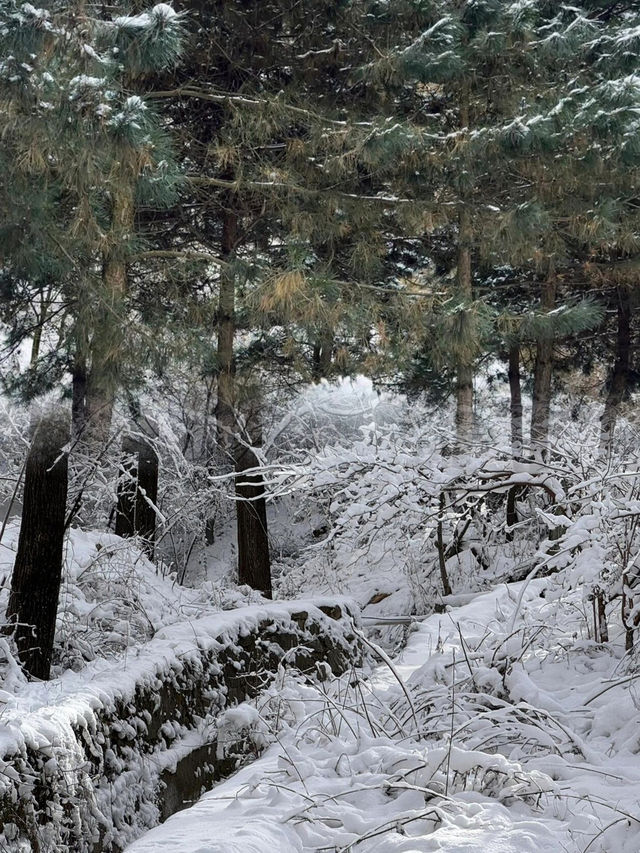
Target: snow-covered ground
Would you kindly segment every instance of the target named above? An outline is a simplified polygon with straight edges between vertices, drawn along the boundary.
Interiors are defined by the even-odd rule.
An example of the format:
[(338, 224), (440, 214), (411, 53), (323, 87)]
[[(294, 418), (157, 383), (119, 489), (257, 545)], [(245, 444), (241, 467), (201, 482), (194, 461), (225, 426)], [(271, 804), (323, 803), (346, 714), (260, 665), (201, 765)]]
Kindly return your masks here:
[[(394, 661), (315, 684), (283, 671), (258, 702), (230, 712), (254, 725), (256, 747), (271, 744), (260, 759), (131, 846), (131, 853), (169, 850), (190, 853), (288, 853), (426, 853), (638, 853), (640, 847), (640, 680), (637, 654), (625, 655), (619, 605), (623, 590), (639, 614), (638, 597), (623, 573), (633, 571), (640, 546), (640, 485), (636, 435), (622, 431), (628, 443), (607, 460), (598, 453), (598, 411), (594, 407), (560, 429), (550, 465), (515, 462), (501, 441), (509, 434), (504, 389), (485, 411), (486, 440), (474, 454), (452, 454), (447, 417), (392, 395), (377, 395), (367, 380), (315, 386), (265, 432), (264, 470), (268, 485), (275, 596), (290, 599), (342, 594), (354, 599), (369, 617), (432, 613), (446, 601), (450, 609), (399, 628), (365, 622), (369, 644), (376, 639)], [(198, 477), (189, 487), (200, 501), (175, 528), (177, 544), (214, 495), (219, 502), (214, 544), (194, 547), (189, 587), (180, 586), (165, 566), (180, 567), (166, 548), (164, 566), (150, 563), (135, 544), (108, 533), (71, 530), (67, 538), (56, 642), (54, 686), (26, 683), (7, 640), (0, 638), (0, 669), (5, 720), (59, 704), (58, 687), (108, 691), (118, 683), (119, 662), (135, 659), (141, 644), (164, 637), (169, 626), (256, 601), (259, 595), (234, 585), (235, 528), (228, 482), (215, 482), (203, 497)], [(0, 608), (4, 608), (19, 526), (9, 522), (0, 544)], [(594, 642), (593, 590), (601, 590), (608, 605), (609, 643)], [(177, 464), (173, 476), (164, 469), (165, 509), (188, 494)], [(516, 500), (517, 521), (511, 530), (506, 515), (507, 488), (526, 482), (531, 487)], [(437, 537), (445, 547), (445, 566), (455, 595), (444, 595)], [(551, 577), (506, 585), (503, 580), (522, 577), (534, 567)], [(182, 485), (171, 499), (173, 481)]]
[[(60, 675), (69, 670), (79, 671), (93, 661), (120, 659), (131, 648), (152, 639), (162, 628), (179, 622), (184, 623), (217, 612), (260, 600), (260, 595), (249, 590), (207, 580), (195, 589), (179, 585), (174, 576), (163, 574), (162, 568), (150, 562), (135, 542), (107, 532), (71, 529), (65, 541), (63, 572), (55, 640), (53, 675)], [(44, 685), (29, 684), (18, 665), (6, 640), (0, 637), (0, 702), (6, 708), (18, 703), (27, 708)], [(7, 524), (0, 546), (0, 612), (4, 613), (8, 600), (10, 576), (16, 554), (19, 532), (19, 519)]]
[(618, 634), (609, 647), (589, 641), (585, 618), (575, 594), (557, 596), (554, 579), (499, 586), (446, 613), (433, 615), (416, 626), (403, 653), (393, 664), (383, 663), (366, 677), (350, 675), (321, 688), (284, 675), (260, 703), (261, 732), (271, 730), (274, 742), (263, 757), (130, 846), (127, 853), (271, 853), (348, 853), (432, 853), (636, 853), (640, 847), (640, 696), (638, 676), (627, 670)]

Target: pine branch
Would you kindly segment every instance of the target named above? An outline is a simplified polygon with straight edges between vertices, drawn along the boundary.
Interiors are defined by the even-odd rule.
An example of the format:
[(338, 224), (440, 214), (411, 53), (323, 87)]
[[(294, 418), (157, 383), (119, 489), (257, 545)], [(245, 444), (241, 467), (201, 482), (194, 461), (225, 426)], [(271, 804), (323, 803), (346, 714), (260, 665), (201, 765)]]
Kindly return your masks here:
[(178, 260), (203, 260), (222, 268), (229, 266), (228, 262), (206, 252), (200, 252), (193, 250), (151, 250), (139, 253), (131, 257), (132, 262), (150, 259), (167, 259), (174, 258)]
[(282, 110), (297, 115), (301, 115), (319, 122), (323, 124), (327, 124), (345, 128), (352, 127), (372, 127), (372, 122), (350, 122), (343, 120), (333, 119), (310, 110), (283, 102), (278, 99), (257, 99), (231, 93), (215, 93), (190, 87), (183, 87), (172, 90), (156, 91), (146, 93), (145, 97), (153, 99), (168, 98), (192, 98), (224, 104), (234, 104), (256, 108), (273, 108), (274, 103)]
[(192, 175), (187, 175), (185, 179), (187, 183), (196, 186), (215, 186), (238, 193), (242, 187), (253, 189), (281, 189), (309, 196), (327, 195), (349, 200), (375, 202), (391, 205), (418, 204), (420, 200), (414, 199), (380, 195), (370, 196), (333, 190), (329, 188), (310, 188), (284, 182), (272, 181), (228, 181), (220, 178)]

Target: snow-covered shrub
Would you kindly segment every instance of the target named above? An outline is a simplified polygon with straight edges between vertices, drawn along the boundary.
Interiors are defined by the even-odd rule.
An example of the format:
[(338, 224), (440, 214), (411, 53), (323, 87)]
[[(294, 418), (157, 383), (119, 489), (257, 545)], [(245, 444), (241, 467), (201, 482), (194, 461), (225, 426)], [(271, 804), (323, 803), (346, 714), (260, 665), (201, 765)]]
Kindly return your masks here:
[[(640, 596), (637, 588), (640, 577), (640, 453), (625, 442), (607, 452), (598, 449), (598, 431), (594, 428), (590, 435), (583, 430), (579, 440), (569, 434), (556, 447), (556, 470), (563, 483), (564, 493), (546, 512), (539, 511), (539, 516), (549, 530), (549, 538), (542, 542), (537, 558), (536, 567), (555, 573), (550, 595), (558, 597), (569, 591), (578, 590), (582, 593), (585, 616), (595, 639), (609, 639), (606, 611), (610, 620), (621, 609), (623, 626), (627, 634), (627, 649), (633, 646), (633, 632), (640, 622)], [(632, 432), (630, 425), (622, 423), (623, 435)], [(619, 608), (608, 607), (614, 601), (622, 604)], [(620, 626), (616, 617), (613, 624)]]
[[(238, 782), (238, 790), (230, 798), (243, 815), (262, 816), (255, 830), (255, 838), (273, 823), (283, 828), (282, 849), (321, 849), (350, 850), (359, 846), (371, 851), (435, 849), (447, 827), (453, 828), (469, 804), (483, 802), (489, 808), (534, 807), (554, 793), (554, 784), (547, 774), (527, 767), (503, 754), (468, 747), (462, 735), (456, 743), (436, 745), (428, 735), (402, 720), (401, 687), (393, 679), (385, 695), (379, 671), (373, 675), (374, 683), (353, 674), (327, 683), (313, 684), (283, 670), (256, 703), (261, 719), (278, 742), (267, 771), (247, 768)], [(213, 827), (221, 817), (230, 833), (229, 850), (242, 836), (241, 826), (235, 827), (230, 814), (211, 815)], [(141, 839), (139, 850), (152, 850), (153, 839)], [(419, 701), (418, 682), (404, 686)], [(466, 718), (466, 708), (457, 710), (456, 725)], [(438, 721), (437, 730), (447, 729), (448, 720)], [(207, 797), (201, 803), (207, 821)]]
[(376, 613), (401, 613), (431, 612), (445, 593), (444, 573), (453, 592), (482, 587), (497, 578), (508, 577), (514, 567), (533, 554), (531, 538), (510, 540), (506, 532), (505, 503), (507, 494), (514, 485), (549, 481), (549, 472), (538, 473), (533, 466), (519, 465), (492, 448), (471, 454), (450, 455), (447, 435), (406, 411), (403, 423), (371, 423), (360, 427), (358, 437), (329, 445), (292, 469), (286, 485), (314, 501), (325, 512), (320, 541), (308, 547), (302, 564), (283, 573), (279, 587), (282, 595), (292, 595), (310, 582), (326, 590), (347, 590), (363, 605), (380, 605)]

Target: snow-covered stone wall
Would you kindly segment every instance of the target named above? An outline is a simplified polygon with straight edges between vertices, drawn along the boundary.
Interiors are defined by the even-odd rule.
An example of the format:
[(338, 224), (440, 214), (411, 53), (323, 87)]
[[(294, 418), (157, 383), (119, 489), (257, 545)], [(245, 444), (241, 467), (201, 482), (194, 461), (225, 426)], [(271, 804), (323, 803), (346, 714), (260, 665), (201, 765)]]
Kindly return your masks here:
[(249, 707), (229, 711), (259, 693), (282, 664), (324, 676), (327, 664), (339, 674), (358, 660), (362, 652), (354, 628), (357, 618), (354, 607), (344, 600), (283, 602), (246, 607), (163, 629), (152, 641), (134, 650), (116, 664), (101, 662), (46, 685), (46, 702), (28, 713), (6, 711), (0, 717), (0, 849), (25, 853), (119, 852), (132, 839), (185, 805), (261, 748), (261, 735)]

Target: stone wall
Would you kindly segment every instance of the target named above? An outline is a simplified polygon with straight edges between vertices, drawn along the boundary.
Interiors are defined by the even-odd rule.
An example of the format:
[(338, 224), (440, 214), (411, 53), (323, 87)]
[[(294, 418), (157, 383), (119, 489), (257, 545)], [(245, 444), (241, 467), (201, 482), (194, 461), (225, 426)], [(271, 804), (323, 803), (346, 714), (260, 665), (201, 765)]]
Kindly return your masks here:
[[(0, 737), (0, 849), (25, 853), (118, 853), (133, 839), (197, 797), (255, 753), (255, 743), (237, 733), (224, 744), (216, 721), (225, 710), (260, 694), (282, 663), (313, 675), (322, 674), (324, 661), (338, 674), (358, 662), (362, 651), (354, 629), (355, 612), (348, 603), (281, 602), (220, 613), (203, 620), (164, 629), (156, 638), (114, 666), (86, 674), (86, 687), (73, 689), (82, 674), (74, 676), (71, 687), (61, 678), (58, 700), (23, 716), (8, 713)], [(48, 696), (56, 696), (56, 683), (47, 684)]]

